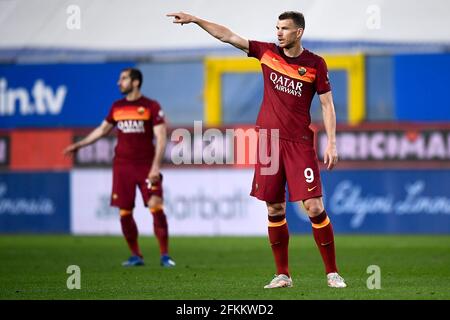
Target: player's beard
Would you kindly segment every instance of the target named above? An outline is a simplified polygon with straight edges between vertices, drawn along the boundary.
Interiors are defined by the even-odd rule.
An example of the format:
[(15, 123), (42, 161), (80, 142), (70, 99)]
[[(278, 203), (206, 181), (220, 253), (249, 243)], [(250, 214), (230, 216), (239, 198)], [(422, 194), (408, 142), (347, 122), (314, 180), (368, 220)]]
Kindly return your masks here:
[(122, 94), (123, 95), (127, 95), (132, 92), (133, 88), (130, 86), (128, 87), (121, 87), (120, 90)]
[(284, 42), (284, 46), (281, 47), (284, 49), (290, 49), (296, 45), (296, 41), (294, 41), (288, 42), (286, 39)]

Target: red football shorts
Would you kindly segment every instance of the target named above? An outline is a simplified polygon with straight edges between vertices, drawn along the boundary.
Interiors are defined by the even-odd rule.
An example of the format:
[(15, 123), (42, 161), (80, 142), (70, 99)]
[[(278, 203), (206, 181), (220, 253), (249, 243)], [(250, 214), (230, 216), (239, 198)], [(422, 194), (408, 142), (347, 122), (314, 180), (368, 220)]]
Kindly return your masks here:
[[(283, 139), (279, 139), (278, 148), (274, 147), (273, 142), (277, 138), (272, 136), (272, 144), (270, 136), (260, 134), (259, 137), (254, 177), (252, 187), (251, 195), (261, 200), (271, 203), (280, 203), (285, 202), (286, 181), (288, 186), (289, 196), (289, 201), (299, 201), (322, 196), (322, 188), (317, 156), (313, 147), (306, 144)], [(260, 157), (261, 152), (267, 156)], [(264, 149), (260, 144), (265, 144)]]
[(146, 181), (151, 167), (149, 164), (122, 164), (124, 163), (116, 164), (113, 165), (113, 184), (111, 200), (111, 205), (123, 209), (131, 210), (135, 207), (136, 185), (139, 189), (145, 206), (146, 206), (152, 195), (163, 197), (162, 182), (162, 174), (160, 180), (156, 183), (154, 183), (149, 187)]

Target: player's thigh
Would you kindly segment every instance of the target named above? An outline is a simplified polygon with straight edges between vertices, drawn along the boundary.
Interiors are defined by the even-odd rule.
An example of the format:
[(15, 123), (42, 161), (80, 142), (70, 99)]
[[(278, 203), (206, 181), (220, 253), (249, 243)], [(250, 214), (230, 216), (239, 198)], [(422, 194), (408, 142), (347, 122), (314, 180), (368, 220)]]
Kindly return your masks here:
[(285, 201), (285, 192), (286, 178), (284, 174), (284, 170), (280, 170), (274, 174), (265, 175), (261, 170), (261, 165), (257, 164), (255, 166), (254, 178), (253, 178), (251, 195), (261, 200), (265, 201), (269, 203), (281, 203)]
[(321, 197), (322, 195), (322, 187), (317, 156), (314, 149), (311, 147), (300, 143), (288, 141), (290, 142), (282, 142), (286, 145), (282, 148), (283, 164), (285, 169), (290, 201), (297, 201)]
[[(272, 139), (268, 136), (260, 135), (258, 140), (257, 157), (252, 185), (251, 195), (261, 200), (271, 203), (283, 203), (285, 200), (285, 192), (286, 178), (280, 155), (279, 146), (274, 150), (271, 149), (272, 145)], [(261, 143), (265, 143), (265, 147), (261, 148)], [(261, 155), (261, 153), (265, 153), (265, 155)]]
[(133, 176), (133, 167), (129, 165), (113, 165), (113, 184), (111, 200), (111, 205), (124, 209), (134, 209), (135, 200), (136, 192), (135, 194), (136, 187), (136, 183)]

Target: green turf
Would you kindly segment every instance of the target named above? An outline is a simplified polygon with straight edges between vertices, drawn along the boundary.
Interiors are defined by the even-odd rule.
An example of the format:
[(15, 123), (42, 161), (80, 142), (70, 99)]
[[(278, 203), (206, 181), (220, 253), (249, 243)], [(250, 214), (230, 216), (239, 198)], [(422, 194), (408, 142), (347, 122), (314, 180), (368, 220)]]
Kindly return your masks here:
[[(270, 248), (266, 237), (175, 237), (171, 239), (172, 254), (178, 265), (172, 269), (164, 269), (159, 266), (158, 251), (155, 239), (151, 237), (141, 237), (140, 241), (146, 260), (146, 266), (126, 269), (119, 265), (128, 255), (124, 240), (120, 237), (40, 236), (0, 236), (0, 299), (7, 299), (226, 299), (430, 299), (450, 299), (450, 236), (336, 236), (337, 259), (340, 270), (349, 285), (346, 289), (327, 288), (320, 256), (311, 236), (291, 236), (290, 249), (290, 267), (295, 287), (287, 289), (263, 290), (263, 285), (270, 281), (275, 270)], [(69, 275), (65, 272), (69, 265), (78, 265), (81, 269), (81, 290), (68, 290), (65, 284)], [(381, 269), (381, 290), (367, 290), (366, 282), (369, 275), (365, 271), (369, 265), (378, 265)]]

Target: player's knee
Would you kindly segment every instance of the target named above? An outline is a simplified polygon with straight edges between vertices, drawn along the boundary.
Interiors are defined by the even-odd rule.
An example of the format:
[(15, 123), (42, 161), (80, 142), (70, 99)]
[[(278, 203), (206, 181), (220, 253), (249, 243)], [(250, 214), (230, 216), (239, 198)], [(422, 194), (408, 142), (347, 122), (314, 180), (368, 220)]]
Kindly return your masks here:
[(324, 207), (322, 205), (318, 204), (317, 205), (313, 205), (309, 206), (308, 211), (309, 216), (317, 216), (323, 212), (324, 211)]
[(273, 204), (267, 204), (268, 211), (268, 215), (270, 216), (274, 216), (283, 215), (285, 214), (285, 205), (284, 205), (280, 203), (275, 203)]
[(310, 199), (304, 202), (305, 209), (307, 210), (309, 216), (312, 217), (318, 216), (320, 214), (324, 211), (324, 207), (322, 201), (321, 201), (318, 199)]
[(149, 201), (148, 204), (149, 209), (152, 215), (155, 216), (164, 216), (164, 206), (163, 201), (161, 197), (153, 196), (152, 196)]
[(148, 206), (152, 212), (153, 209), (156, 209), (163, 206), (163, 202), (162, 198), (154, 196), (152, 196), (148, 202)]

